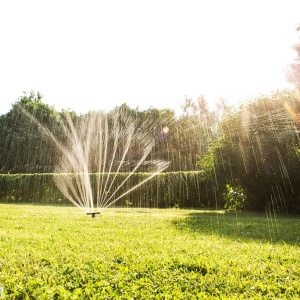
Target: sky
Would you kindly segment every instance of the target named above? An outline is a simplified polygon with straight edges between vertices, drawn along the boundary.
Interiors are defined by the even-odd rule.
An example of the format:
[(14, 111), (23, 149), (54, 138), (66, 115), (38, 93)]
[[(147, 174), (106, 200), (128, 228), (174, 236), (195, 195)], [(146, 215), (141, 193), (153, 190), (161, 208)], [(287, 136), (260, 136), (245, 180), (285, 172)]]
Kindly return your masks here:
[(170, 108), (178, 111), (187, 97), (196, 100), (202, 94), (212, 106), (221, 96), (231, 103), (240, 102), (256, 96), (287, 87), (283, 69), (296, 57), (291, 45), (297, 41), (296, 27), (300, 20), (300, 0), (179, 0), (48, 0), (11, 0), (0, 2), (0, 114), (7, 113), (23, 92), (38, 91), (43, 95), (43, 101), (58, 110), (71, 109), (79, 113), (84, 113), (91, 110), (108, 110), (125, 102), (132, 108), (147, 109), (151, 107), (158, 108)]

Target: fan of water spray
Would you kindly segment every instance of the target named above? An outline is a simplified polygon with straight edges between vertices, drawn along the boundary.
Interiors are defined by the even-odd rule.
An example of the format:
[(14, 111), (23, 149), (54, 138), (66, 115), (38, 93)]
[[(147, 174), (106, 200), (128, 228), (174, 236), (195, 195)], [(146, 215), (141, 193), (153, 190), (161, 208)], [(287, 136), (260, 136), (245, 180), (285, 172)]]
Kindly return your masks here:
[[(75, 205), (93, 217), (158, 174), (168, 167), (169, 163), (149, 156), (154, 145), (154, 138), (149, 132), (148, 123), (138, 124), (123, 108), (115, 109), (110, 115), (98, 112), (92, 112), (80, 118), (77, 122), (73, 121), (71, 114), (65, 113), (65, 120), (61, 123), (63, 128), (64, 136), (63, 140), (57, 138), (48, 128), (43, 126), (29, 113), (20, 107), (22, 111), (36, 123), (51, 138), (58, 148), (60, 157), (55, 169), (54, 178), (57, 186), (67, 199)], [(135, 172), (146, 169), (148, 174), (138, 181), (133, 179), (134, 184), (127, 184)], [(122, 180), (117, 179), (122, 171)]]

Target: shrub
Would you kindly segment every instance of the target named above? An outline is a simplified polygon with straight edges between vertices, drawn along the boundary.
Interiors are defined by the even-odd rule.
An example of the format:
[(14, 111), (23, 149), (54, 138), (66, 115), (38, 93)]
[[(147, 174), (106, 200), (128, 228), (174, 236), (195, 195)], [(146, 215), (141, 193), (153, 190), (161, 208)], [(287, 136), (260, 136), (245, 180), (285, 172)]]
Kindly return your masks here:
[(240, 185), (234, 186), (229, 185), (231, 184), (226, 184), (226, 192), (223, 193), (224, 207), (225, 209), (237, 211), (241, 210), (245, 207), (246, 203), (246, 195), (243, 189)]

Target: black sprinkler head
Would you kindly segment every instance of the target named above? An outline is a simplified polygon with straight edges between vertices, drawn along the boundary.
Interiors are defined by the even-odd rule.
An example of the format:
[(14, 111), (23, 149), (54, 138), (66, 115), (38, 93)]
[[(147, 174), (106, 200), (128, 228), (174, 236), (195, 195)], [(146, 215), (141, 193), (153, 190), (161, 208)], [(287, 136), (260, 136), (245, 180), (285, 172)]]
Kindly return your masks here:
[(97, 214), (100, 214), (100, 212), (89, 212), (85, 214), (90, 215), (91, 215), (91, 218), (95, 218)]

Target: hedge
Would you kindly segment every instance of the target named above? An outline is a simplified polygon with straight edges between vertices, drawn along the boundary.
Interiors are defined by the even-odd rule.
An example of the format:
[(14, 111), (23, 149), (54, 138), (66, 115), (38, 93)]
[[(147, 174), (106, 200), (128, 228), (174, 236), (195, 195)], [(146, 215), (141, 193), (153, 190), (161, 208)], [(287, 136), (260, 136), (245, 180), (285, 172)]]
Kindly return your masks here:
[[(215, 203), (210, 203), (211, 194), (208, 190), (207, 186), (201, 186), (200, 177), (200, 173), (195, 171), (189, 172), (164, 172), (157, 175), (119, 199), (115, 204), (123, 206), (130, 202), (132, 206), (141, 207), (202, 207), (215, 206)], [(75, 180), (81, 174), (66, 174), (42, 173), (40, 174), (0, 174), (0, 201), (7, 203), (26, 203), (49, 204), (66, 204), (70, 203), (56, 186), (54, 178), (56, 176), (56, 180), (60, 180), (59, 176), (63, 178), (67, 176)], [(104, 193), (112, 193), (117, 189), (119, 189), (112, 199), (122, 195), (140, 182), (151, 176), (151, 173), (133, 173), (122, 186), (122, 183), (129, 173), (119, 173), (115, 174), (101, 174), (90, 174), (89, 177), (94, 194), (98, 182), (102, 182), (103, 186), (108, 178)], [(111, 189), (107, 191), (111, 183)]]

